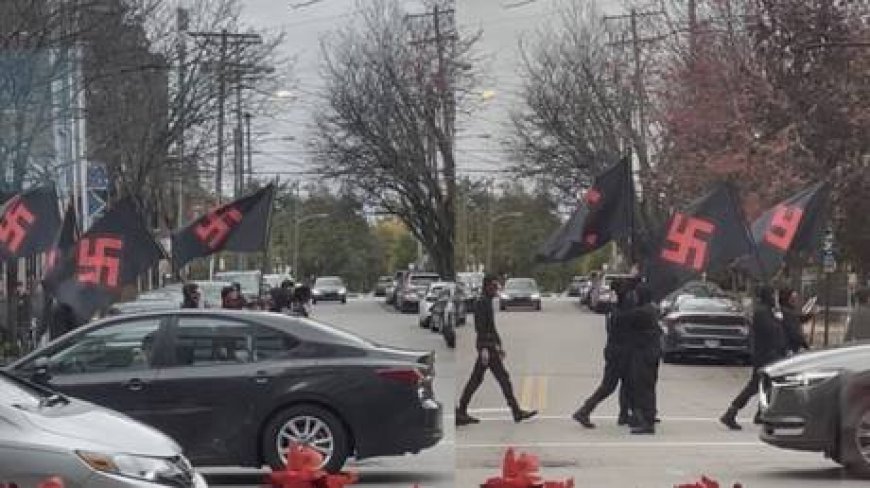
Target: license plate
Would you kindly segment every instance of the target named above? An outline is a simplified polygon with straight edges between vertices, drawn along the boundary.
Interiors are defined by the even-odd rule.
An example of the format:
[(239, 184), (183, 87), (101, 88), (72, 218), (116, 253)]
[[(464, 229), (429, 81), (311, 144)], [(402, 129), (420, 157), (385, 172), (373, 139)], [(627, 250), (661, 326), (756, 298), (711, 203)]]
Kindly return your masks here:
[(720, 345), (720, 340), (716, 339), (708, 339), (704, 341), (705, 346), (708, 348), (718, 348)]

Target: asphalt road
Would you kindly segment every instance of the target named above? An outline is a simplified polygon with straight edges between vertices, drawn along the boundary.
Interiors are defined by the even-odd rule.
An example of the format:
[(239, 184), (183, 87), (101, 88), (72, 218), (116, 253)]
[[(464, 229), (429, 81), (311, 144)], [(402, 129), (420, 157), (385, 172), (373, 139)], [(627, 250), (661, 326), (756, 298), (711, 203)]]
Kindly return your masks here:
[[(823, 458), (821, 454), (786, 451), (767, 446), (758, 440), (757, 428), (750, 423), (757, 404), (753, 402), (741, 414), (744, 432), (730, 432), (715, 420), (749, 377), (749, 368), (712, 362), (661, 366), (658, 393), (661, 423), (655, 436), (634, 437), (616, 423), (617, 403), (615, 394), (601, 405), (592, 417), (599, 428), (587, 431), (570, 419), (570, 415), (597, 385), (602, 371), (602, 348), (605, 336), (603, 317), (580, 308), (574, 301), (562, 298), (545, 301), (542, 312), (524, 311), (497, 312), (496, 319), (507, 353), (507, 364), (521, 405), (540, 410), (540, 418), (521, 424), (514, 424), (498, 387), (490, 374), (473, 400), (469, 412), (482, 420), (481, 424), (459, 428), (456, 441), (457, 487), (478, 487), (485, 479), (499, 474), (505, 449), (510, 446), (539, 456), (542, 474), (546, 480), (564, 480), (572, 476), (580, 487), (618, 487), (661, 488), (697, 481), (703, 473), (729, 486), (738, 481), (748, 488), (840, 487), (867, 486), (867, 481), (849, 479), (836, 464)], [(474, 360), (473, 329), (468, 326), (459, 336), (457, 394), (461, 391)]]
[[(377, 342), (393, 346), (436, 352), (436, 376), (434, 386), (436, 398), (444, 404), (445, 420), (445, 436), (441, 443), (417, 455), (389, 458), (378, 458), (349, 463), (346, 469), (356, 471), (360, 478), (356, 486), (400, 487), (409, 488), (417, 484), (422, 488), (454, 488), (455, 459), (454, 454), (453, 402), (456, 365), (454, 351), (447, 348), (441, 336), (418, 327), (416, 314), (400, 314), (373, 297), (364, 297), (357, 299), (352, 299), (345, 305), (330, 303), (320, 303), (314, 307), (314, 317)], [(203, 470), (211, 486), (228, 487), (261, 487), (267, 472), (221, 468)]]

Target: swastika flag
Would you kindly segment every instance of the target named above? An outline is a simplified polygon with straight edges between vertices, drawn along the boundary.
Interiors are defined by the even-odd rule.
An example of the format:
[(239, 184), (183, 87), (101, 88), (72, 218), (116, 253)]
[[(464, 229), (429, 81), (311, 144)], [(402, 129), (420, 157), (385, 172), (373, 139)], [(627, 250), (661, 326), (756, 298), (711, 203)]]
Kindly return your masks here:
[(634, 196), (632, 190), (630, 160), (624, 159), (596, 177), (591, 187), (586, 190), (578, 207), (568, 220), (540, 246), (535, 258), (540, 262), (565, 262), (599, 249), (615, 238), (623, 237), (629, 233), (631, 216), (633, 209)]
[(729, 265), (738, 258), (754, 253), (754, 243), (739, 206), (736, 189), (730, 183), (719, 183), (711, 192), (693, 202), (686, 208), (673, 214), (666, 225), (663, 236), (658, 247), (650, 258), (646, 273), (651, 287), (657, 296), (663, 296), (681, 285), (705, 272), (713, 271)]
[(56, 191), (54, 185), (49, 185), (32, 189), (16, 195), (9, 199), (0, 210), (0, 259), (17, 258), (24, 257), (43, 252), (49, 251), (53, 244), (61, 224)]
[(823, 183), (818, 183), (803, 190), (774, 206), (759, 217), (752, 225), (752, 233), (758, 248), (758, 259), (748, 257), (743, 264), (756, 277), (762, 279), (773, 276), (778, 272), (786, 255), (793, 253), (811, 252), (819, 248), (823, 230), (824, 209), (828, 195), (828, 186)]
[(217, 208), (198, 218), (189, 225), (174, 233), (172, 237), (172, 249), (174, 266), (178, 269), (194, 259), (204, 257), (223, 250), (241, 252), (257, 252), (265, 249), (270, 217), (274, 196), (274, 185), (270, 184), (262, 189)]
[(124, 287), (135, 282), (140, 275), (166, 257), (165, 252), (149, 231), (134, 201), (128, 197), (112, 205), (102, 218), (96, 222), (71, 246), (59, 253), (59, 257), (44, 281), (52, 289), (58, 302), (69, 305), (81, 321), (90, 320), (97, 311), (106, 307), (118, 299)]

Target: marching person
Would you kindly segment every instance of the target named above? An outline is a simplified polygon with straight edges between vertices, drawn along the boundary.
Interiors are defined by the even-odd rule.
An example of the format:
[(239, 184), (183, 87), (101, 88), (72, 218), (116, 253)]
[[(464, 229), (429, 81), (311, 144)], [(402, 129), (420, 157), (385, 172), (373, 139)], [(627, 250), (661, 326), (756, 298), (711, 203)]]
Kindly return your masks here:
[(617, 310), (612, 310), (606, 320), (607, 337), (604, 350), (605, 363), (603, 376), (599, 386), (593, 393), (571, 417), (586, 428), (596, 428), (589, 417), (595, 408), (619, 387), (619, 408), (618, 425), (629, 425), (633, 423), (633, 418), (631, 406), (632, 401), (629, 387), (631, 359), (630, 331), (628, 323), (620, 318), (617, 312), (630, 310), (633, 306), (635, 301), (630, 284), (615, 285), (618, 299), (617, 304)]
[(870, 339), (870, 289), (866, 288), (862, 288), (855, 293), (856, 305), (849, 317), (844, 342), (857, 341)]
[(509, 376), (504, 364), (505, 354), (494, 320), (493, 299), (497, 296), (498, 286), (495, 276), (488, 275), (484, 277), (482, 294), (474, 304), (474, 321), (476, 336), (476, 346), (478, 354), (473, 370), (461, 396), (456, 412), (456, 426), (479, 423), (479, 420), (469, 415), (467, 411), (472, 397), (479, 387), (487, 370), (491, 370), (499, 384), (512, 413), (513, 418), (516, 423), (532, 418), (537, 415), (537, 411), (526, 411), (521, 408), (513, 391)]
[(270, 293), (271, 297), (269, 311), (280, 313), (290, 310), (292, 305), (294, 288), (294, 284), (292, 280), (283, 280), (279, 287), (271, 288)]
[(787, 350), (794, 355), (804, 349), (808, 350), (810, 347), (803, 333), (803, 329), (802, 325), (812, 319), (813, 313), (802, 314), (799, 305), (799, 296), (796, 290), (787, 287), (780, 290), (779, 297), (780, 308), (782, 315), (782, 323), (787, 345)]
[(629, 331), (631, 360), (628, 387), (635, 422), (631, 430), (631, 434), (654, 434), (656, 419), (656, 387), (661, 356), (661, 341), (662, 331), (658, 322), (658, 311), (652, 303), (652, 292), (646, 285), (641, 284), (635, 290), (637, 305), (629, 311), (618, 311), (617, 318)]
[(306, 317), (309, 317), (309, 309), (312, 296), (312, 292), (310, 287), (306, 281), (304, 281), (293, 290), (291, 309), (295, 315)]
[(237, 287), (233, 286), (222, 288), (221, 297), (222, 295), (222, 308), (226, 309), (243, 310), (246, 306), (246, 301), (241, 295)]
[[(752, 338), (753, 368), (751, 378), (743, 389), (732, 402), (728, 409), (720, 418), (720, 422), (732, 430), (741, 430), (742, 428), (736, 421), (737, 412), (746, 406), (750, 399), (758, 393), (760, 377), (760, 370), (765, 366), (784, 357), (788, 347), (782, 323), (776, 318), (774, 310), (775, 306), (774, 288), (765, 285), (758, 289), (758, 300), (754, 308), (752, 322)], [(755, 415), (755, 423), (759, 421), (758, 413)]]
[(182, 287), (183, 300), (181, 308), (204, 308), (204, 304), (202, 298), (199, 287), (196, 283), (187, 283)]

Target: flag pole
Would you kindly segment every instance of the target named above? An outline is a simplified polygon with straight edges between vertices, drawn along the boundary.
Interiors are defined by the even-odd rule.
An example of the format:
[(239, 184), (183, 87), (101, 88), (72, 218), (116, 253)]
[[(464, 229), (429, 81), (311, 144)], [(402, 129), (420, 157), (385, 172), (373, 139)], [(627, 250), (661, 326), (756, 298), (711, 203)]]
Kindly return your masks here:
[(731, 199), (732, 203), (737, 210), (746, 235), (750, 243), (751, 243), (753, 255), (758, 265), (762, 277), (765, 282), (769, 281), (770, 278), (760, 254), (758, 244), (755, 239), (738, 198), (736, 198), (736, 188), (734, 184), (728, 181), (729, 189), (729, 198)]
[(261, 278), (259, 286), (260, 288), (260, 296), (263, 296), (263, 282), (269, 268), (271, 234), (272, 226), (272, 220), (276, 188), (278, 179), (276, 177), (273, 182), (268, 183), (271, 187), (268, 210), (267, 224), (266, 229), (266, 234), (263, 251), (263, 257), (261, 267)]
[(629, 245), (630, 260), (633, 268), (637, 263), (636, 240), (637, 239), (636, 230), (636, 222), (635, 218), (636, 208), (636, 193), (634, 167), (634, 158), (630, 155), (628, 158), (628, 171), (629, 183), (628, 187), (629, 195), (628, 202), (630, 237), (630, 247)]

